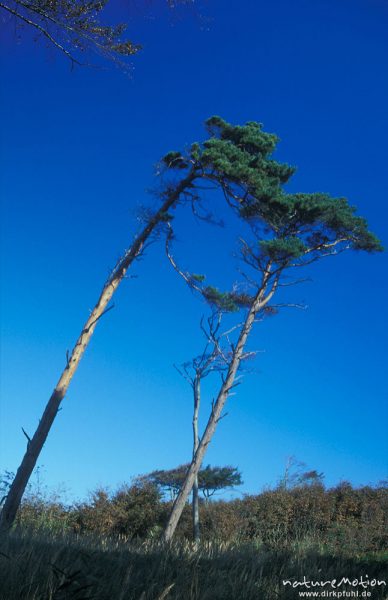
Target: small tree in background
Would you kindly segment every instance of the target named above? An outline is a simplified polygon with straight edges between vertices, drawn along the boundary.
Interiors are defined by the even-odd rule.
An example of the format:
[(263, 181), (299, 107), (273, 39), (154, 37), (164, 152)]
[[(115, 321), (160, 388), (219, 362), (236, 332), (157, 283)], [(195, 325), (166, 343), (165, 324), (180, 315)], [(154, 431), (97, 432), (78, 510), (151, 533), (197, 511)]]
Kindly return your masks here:
[(199, 488), (207, 501), (217, 492), (228, 489), (232, 489), (243, 484), (242, 476), (238, 468), (230, 466), (221, 467), (208, 465), (199, 471)]
[(250, 305), (233, 351), (229, 366), (204, 432), (179, 494), (175, 501), (164, 535), (165, 542), (171, 540), (188, 497), (220, 418), (227, 399), (233, 386), (249, 336), (256, 320), (265, 314), (265, 310), (291, 270), (303, 268), (325, 257), (337, 255), (346, 250), (381, 251), (382, 247), (376, 236), (369, 231), (365, 219), (355, 215), (355, 210), (345, 198), (334, 198), (322, 193), (303, 194), (289, 194), (283, 191), (281, 184), (286, 183), (293, 173), (292, 169), (265, 158), (266, 172), (262, 172), (263, 158), (261, 150), (260, 125), (250, 123), (249, 134), (242, 128), (237, 130), (218, 117), (213, 117), (208, 124), (219, 133), (210, 141), (203, 153), (205, 161), (211, 159), (228, 178), (223, 188), (225, 194), (232, 204), (239, 203), (239, 215), (251, 225), (251, 240), (241, 240), (241, 255), (250, 272), (249, 280), (252, 288)]
[[(206, 468), (201, 469), (198, 474), (198, 490), (201, 491), (205, 499), (212, 497), (216, 492), (236, 487), (243, 484), (241, 473), (237, 467), (229, 466), (215, 466), (207, 465)], [(138, 477), (135, 481), (140, 485), (147, 483), (153, 484), (169, 495), (170, 499), (175, 499), (181, 488), (184, 482), (190, 463), (179, 466), (173, 469), (165, 470), (156, 470), (146, 475)]]
[[(199, 471), (195, 483), (196, 495), (193, 494), (192, 511), (193, 535), (193, 539), (197, 544), (200, 539), (199, 493), (201, 491), (206, 502), (218, 492), (237, 487), (243, 483), (241, 473), (237, 467), (229, 466), (214, 466), (208, 465)], [(169, 470), (156, 470), (146, 475), (138, 477), (136, 481), (140, 487), (150, 485), (160, 489), (163, 493), (168, 495), (171, 500), (175, 500), (179, 493), (184, 483), (190, 464), (188, 463)]]

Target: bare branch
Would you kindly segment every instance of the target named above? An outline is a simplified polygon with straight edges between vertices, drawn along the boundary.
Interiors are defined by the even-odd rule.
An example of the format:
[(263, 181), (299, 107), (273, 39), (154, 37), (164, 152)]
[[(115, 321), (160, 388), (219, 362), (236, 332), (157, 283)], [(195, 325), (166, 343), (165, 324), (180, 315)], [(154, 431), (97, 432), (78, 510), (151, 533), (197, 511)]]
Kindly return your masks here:
[(192, 386), (194, 385), (194, 379), (187, 374), (187, 370), (186, 369), (183, 371), (175, 364), (173, 364), (173, 366), (182, 377)]
[(216, 418), (216, 423), (218, 423), (223, 419), (228, 416), (228, 414), (230, 413), (226, 412), (217, 419)]
[(308, 277), (304, 278), (302, 278), (294, 280), (289, 282), (285, 282), (279, 283), (279, 287), (287, 287), (291, 286), (296, 285), (307, 282), (312, 282), (312, 278)]
[(21, 428), (23, 433), (27, 440), (27, 448), (29, 447), (31, 443), (31, 439), (29, 435), (26, 432), (22, 426)]
[[(198, 208), (202, 208), (200, 201), (198, 196), (193, 196), (191, 202), (191, 209), (194, 217), (209, 224), (214, 225), (220, 227), (224, 227), (224, 223), (222, 219), (216, 220), (211, 212), (203, 210), (203, 214), (199, 212)], [(200, 187), (199, 187), (199, 189), (205, 189)]]
[(277, 308), (275, 309), (282, 308), (296, 308), (302, 310), (306, 310), (308, 307), (309, 306), (305, 304), (293, 303), (282, 303), (280, 304), (271, 304), (271, 308)]
[(252, 287), (253, 288), (257, 288), (257, 282), (252, 278), (245, 273), (245, 272), (238, 268), (238, 271), (244, 278)]
[(0, 1), (0, 8), (2, 8), (18, 18), (22, 21), (38, 30), (43, 35), (56, 47), (63, 53), (71, 60), (72, 64), (82, 65), (71, 53), (52, 37), (47, 30), (45, 30), (42, 26), (28, 18), (21, 13), (17, 11), (11, 7), (7, 5)]
[(91, 322), (87, 328), (82, 332), (87, 333), (95, 324), (98, 321), (105, 315), (115, 307), (115, 306), (113, 303), (112, 305), (101, 313), (96, 319)]
[(168, 229), (168, 233), (166, 237), (166, 241), (165, 245), (166, 253), (167, 257), (174, 269), (184, 280), (190, 288), (195, 290), (202, 294), (201, 288), (194, 283), (193, 278), (189, 274), (184, 272), (179, 268), (170, 251), (170, 242), (173, 238), (173, 230), (170, 223), (167, 223)]
[[(309, 265), (325, 257), (331, 256), (335, 256), (349, 249), (351, 245), (346, 245), (348, 246), (344, 246), (341, 248), (337, 248), (329, 252), (324, 252), (317, 255), (306, 261), (302, 260), (301, 261), (296, 263), (292, 263), (288, 265), (289, 268), (300, 267), (304, 267)], [(315, 251), (319, 251), (316, 248)]]

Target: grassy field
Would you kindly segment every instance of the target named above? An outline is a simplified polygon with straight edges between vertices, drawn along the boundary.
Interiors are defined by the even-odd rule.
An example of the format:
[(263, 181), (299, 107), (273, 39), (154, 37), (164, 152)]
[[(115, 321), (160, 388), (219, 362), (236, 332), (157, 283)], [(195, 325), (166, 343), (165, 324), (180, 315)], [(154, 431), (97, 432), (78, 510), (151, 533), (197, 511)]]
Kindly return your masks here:
[[(303, 581), (304, 576), (309, 580), (355, 579), (366, 578), (386, 579), (384, 556), (380, 553), (362, 557), (334, 556), (306, 541), (286, 550), (276, 551), (254, 544), (237, 545), (208, 543), (194, 549), (188, 542), (175, 544), (169, 548), (161, 547), (156, 540), (140, 543), (100, 536), (83, 536), (55, 534), (18, 529), (2, 541), (0, 548), (0, 600), (164, 600), (271, 600), (299, 598), (298, 590), (282, 584), (283, 579)], [(386, 596), (386, 586), (369, 588), (372, 600), (383, 600)], [(336, 590), (358, 589), (361, 598), (362, 587), (350, 588), (342, 587)]]

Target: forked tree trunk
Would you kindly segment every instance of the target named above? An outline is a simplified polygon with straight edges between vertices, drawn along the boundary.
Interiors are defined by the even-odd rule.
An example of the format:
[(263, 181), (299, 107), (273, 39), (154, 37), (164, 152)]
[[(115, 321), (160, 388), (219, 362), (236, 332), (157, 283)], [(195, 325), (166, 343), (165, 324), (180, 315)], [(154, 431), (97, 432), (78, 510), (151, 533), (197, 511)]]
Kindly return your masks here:
[[(193, 460), (198, 449), (199, 444), (198, 425), (198, 417), (200, 405), (200, 389), (201, 381), (200, 376), (198, 373), (194, 380), (194, 384), (193, 388), (194, 392), (194, 401), (193, 424)], [(198, 472), (194, 479), (192, 494), (192, 505), (193, 527), (193, 539), (195, 543), (198, 543), (200, 539), (200, 528), (199, 505)]]
[(191, 186), (197, 175), (193, 168), (188, 175), (169, 194), (167, 198), (142, 231), (136, 237), (132, 245), (119, 261), (113, 272), (105, 284), (100, 296), (93, 310), (85, 324), (54, 390), (47, 404), (33, 437), (28, 440), (27, 449), (11, 485), (0, 515), (0, 532), (6, 531), (12, 526), (23, 495), (26, 487), (59, 409), (61, 403), (82, 357), (89, 343), (97, 323), (106, 310), (113, 295), (133, 261), (139, 256), (145, 243), (157, 225), (165, 219), (165, 215), (176, 203), (185, 189)]
[(187, 473), (186, 478), (173, 506), (166, 528), (163, 534), (163, 541), (170, 542), (175, 532), (178, 523), (186, 503), (202, 464), (203, 459), (221, 417), (222, 411), (231, 389), (233, 386), (238, 369), (243, 356), (245, 346), (257, 314), (267, 303), (273, 295), (275, 291), (277, 283), (273, 284), (270, 292), (265, 296), (270, 275), (269, 265), (263, 277), (262, 283), (249, 310), (245, 321), (242, 327), (228, 370), (227, 375), (222, 385), (208, 421), (207, 425), (189, 469)]

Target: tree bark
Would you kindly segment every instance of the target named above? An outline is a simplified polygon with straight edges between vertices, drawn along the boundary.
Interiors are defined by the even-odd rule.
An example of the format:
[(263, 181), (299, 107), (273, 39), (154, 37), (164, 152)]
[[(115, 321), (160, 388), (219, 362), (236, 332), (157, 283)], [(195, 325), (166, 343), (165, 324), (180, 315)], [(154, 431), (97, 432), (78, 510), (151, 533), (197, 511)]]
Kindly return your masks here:
[(267, 303), (273, 295), (276, 289), (277, 282), (276, 280), (268, 294), (266, 295), (267, 286), (271, 275), (270, 270), (270, 265), (268, 265), (263, 277), (260, 287), (249, 310), (245, 321), (242, 327), (228, 370), (227, 375), (222, 385), (208, 421), (207, 425), (189, 469), (182, 487), (175, 501), (163, 537), (164, 542), (170, 542), (174, 534), (188, 497), (193, 487), (194, 483), (202, 464), (203, 459), (221, 417), (221, 414), (235, 379), (243, 354), (244, 349), (250, 332), (254, 323), (256, 315)]
[(194, 167), (189, 173), (170, 193), (160, 208), (149, 221), (142, 231), (137, 235), (131, 246), (121, 258), (107, 281), (93, 310), (86, 322), (81, 332), (64, 369), (42, 415), (37, 428), (32, 438), (28, 440), (27, 449), (9, 490), (0, 515), (0, 533), (9, 530), (13, 523), (26, 487), (59, 409), (61, 403), (83, 355), (89, 343), (99, 319), (103, 316), (114, 293), (124, 277), (129, 267), (142, 251), (145, 243), (158, 224), (164, 220), (166, 212), (174, 206), (186, 188), (190, 187), (197, 176)]
[[(200, 389), (201, 379), (198, 372), (194, 380), (194, 401), (193, 424), (193, 460), (194, 458), (199, 446), (198, 423), (198, 417), (200, 405)], [(192, 493), (192, 504), (193, 526), (193, 539), (196, 544), (200, 541), (200, 528), (199, 505), (198, 473), (195, 475)]]

